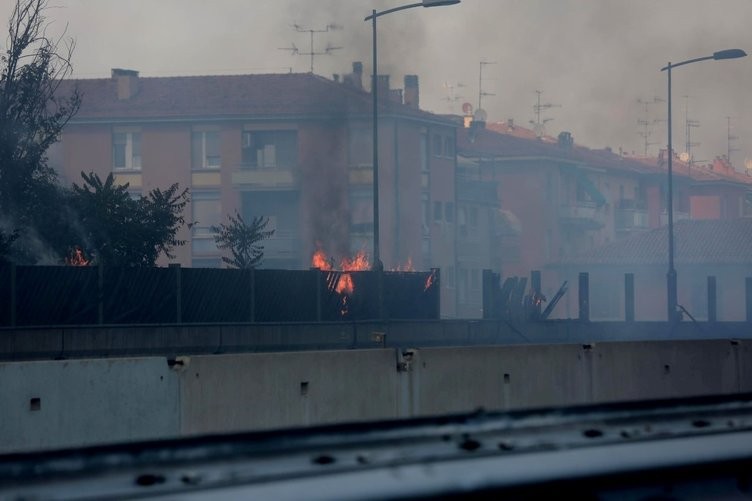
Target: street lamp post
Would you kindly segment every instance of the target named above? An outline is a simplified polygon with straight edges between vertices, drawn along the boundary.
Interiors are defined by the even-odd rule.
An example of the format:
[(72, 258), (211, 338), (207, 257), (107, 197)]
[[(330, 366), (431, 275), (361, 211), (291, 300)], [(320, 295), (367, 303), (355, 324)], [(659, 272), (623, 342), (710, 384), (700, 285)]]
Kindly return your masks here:
[(364, 21), (371, 21), (372, 27), (372, 71), (371, 88), (373, 104), (372, 118), (373, 124), (373, 232), (373, 270), (383, 270), (383, 264), (380, 258), (379, 229), (379, 190), (378, 175), (379, 171), (378, 158), (378, 115), (377, 108), (378, 104), (377, 59), (377, 36), (376, 21), (378, 17), (398, 11), (418, 7), (430, 7), (445, 6), (460, 3), (460, 0), (422, 0), (422, 1), (393, 8), (378, 12), (374, 9), (371, 15), (366, 17)]
[(673, 68), (705, 60), (717, 60), (738, 58), (746, 56), (746, 52), (740, 49), (729, 49), (716, 52), (711, 55), (687, 60), (674, 64), (670, 62), (660, 70), (667, 72), (667, 121), (668, 133), (667, 137), (668, 173), (667, 205), (668, 225), (668, 261), (667, 284), (667, 314), (668, 322), (673, 325), (678, 319), (677, 302), (677, 275), (674, 265), (674, 242), (673, 219), (673, 187), (672, 164), (673, 153), (672, 144), (672, 114), (671, 73)]

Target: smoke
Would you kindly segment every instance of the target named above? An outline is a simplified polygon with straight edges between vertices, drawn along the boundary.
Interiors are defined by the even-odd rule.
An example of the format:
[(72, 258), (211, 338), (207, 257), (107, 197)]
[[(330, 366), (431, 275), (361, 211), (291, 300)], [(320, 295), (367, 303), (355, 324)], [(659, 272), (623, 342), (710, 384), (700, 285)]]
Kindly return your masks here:
[[(659, 71), (668, 61), (677, 62), (736, 47), (752, 51), (747, 43), (752, 4), (749, 0), (726, 0), (719, 2), (695, 0), (462, 0), (461, 4), (429, 9), (415, 8), (378, 17), (379, 73), (391, 73), (393, 83), (401, 82), (404, 74), (418, 74), (421, 82), (421, 106), (441, 114), (459, 110), (464, 101), (477, 107), (480, 90), (484, 91), (483, 104), (491, 121), (511, 119), (524, 126), (534, 119), (535, 90), (542, 90), (542, 103), (558, 105), (543, 111), (548, 134), (569, 130), (579, 143), (595, 148), (609, 146), (639, 153), (645, 148), (638, 121), (646, 118), (638, 99), (666, 98), (666, 74)], [(124, 3), (114, 0), (67, 0), (47, 14), (59, 32), (68, 24), (68, 33), (78, 39), (74, 63), (75, 77), (107, 77), (112, 66), (138, 69), (144, 76), (225, 73), (309, 72), (310, 57), (281, 50), (294, 44), (302, 52), (321, 52), (329, 45), (343, 48), (314, 57), (314, 73), (326, 76), (349, 71), (352, 61), (363, 61), (365, 75), (371, 74), (371, 25), (363, 19), (375, 9), (380, 11), (409, 3), (399, 0), (219, 0), (210, 3), (200, 0), (134, 0)], [(752, 155), (752, 100), (746, 99), (747, 84), (752, 79), (752, 58), (729, 61), (709, 61), (683, 67), (674, 71), (674, 143), (677, 150), (684, 151), (684, 95), (689, 95), (689, 117), (701, 125), (692, 131), (695, 158), (709, 160), (728, 151), (727, 117), (731, 117), (733, 160), (738, 168)], [(667, 143), (665, 103), (650, 107), (649, 152), (653, 155)], [(333, 23), (343, 29), (315, 34), (312, 48), (309, 33), (299, 33), (291, 26), (296, 23), (307, 29), (320, 30)], [(493, 62), (484, 68), (482, 90), (479, 85), (479, 61)], [(9, 15), (11, 5), (2, 5), (0, 15)], [(451, 103), (450, 88), (459, 99)]]

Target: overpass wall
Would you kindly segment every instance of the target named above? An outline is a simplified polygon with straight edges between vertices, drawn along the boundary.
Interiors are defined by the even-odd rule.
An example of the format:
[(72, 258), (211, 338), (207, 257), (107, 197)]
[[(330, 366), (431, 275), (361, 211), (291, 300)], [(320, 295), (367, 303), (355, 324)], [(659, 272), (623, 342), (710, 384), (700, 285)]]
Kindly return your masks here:
[(183, 356), (172, 360), (162, 357), (0, 363), (0, 452), (67, 447), (110, 442), (175, 437), (198, 434), (444, 414), (478, 409), (499, 410), (732, 393), (752, 391), (752, 343), (735, 340), (697, 340), (574, 344), (542, 344), (409, 349), (399, 348)]

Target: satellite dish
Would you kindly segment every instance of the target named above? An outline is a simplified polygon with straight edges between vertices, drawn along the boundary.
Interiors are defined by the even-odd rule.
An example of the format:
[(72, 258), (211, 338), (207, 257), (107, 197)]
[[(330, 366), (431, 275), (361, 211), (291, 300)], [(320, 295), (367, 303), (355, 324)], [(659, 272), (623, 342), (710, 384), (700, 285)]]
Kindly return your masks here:
[(690, 157), (689, 153), (687, 152), (682, 152), (681, 154), (680, 152), (679, 159), (684, 162), (685, 162), (689, 161)]
[(478, 108), (475, 112), (473, 116), (474, 121), (486, 122), (487, 118), (487, 113), (485, 110)]
[(463, 112), (468, 115), (472, 113), (473, 108), (471, 103), (465, 102), (464, 104), (463, 102), (462, 108)]
[(752, 159), (748, 158), (744, 160), (744, 162), (745, 168), (748, 170), (752, 170)]

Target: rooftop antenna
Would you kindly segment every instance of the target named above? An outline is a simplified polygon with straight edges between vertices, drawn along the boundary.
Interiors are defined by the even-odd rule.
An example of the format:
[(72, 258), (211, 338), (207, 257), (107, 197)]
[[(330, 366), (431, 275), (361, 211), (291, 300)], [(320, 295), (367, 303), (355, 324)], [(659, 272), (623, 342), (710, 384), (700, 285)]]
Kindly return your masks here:
[(482, 96), (493, 96), (496, 94), (485, 92), (483, 90), (483, 68), (487, 65), (496, 64), (496, 62), (490, 62), (481, 60), (479, 66), (479, 82), (478, 105), (478, 110), (482, 109)]
[(292, 55), (297, 55), (310, 56), (310, 73), (314, 73), (314, 56), (323, 55), (330, 55), (335, 50), (341, 49), (343, 47), (327, 45), (323, 51), (318, 51), (314, 50), (314, 34), (338, 30), (343, 28), (340, 26), (332, 23), (321, 29), (314, 29), (296, 24), (291, 25), (295, 31), (299, 33), (309, 33), (310, 37), (310, 48), (308, 52), (301, 52), (293, 42), (290, 47), (280, 48), (280, 50), (286, 50), (290, 51)]
[(652, 100), (645, 100), (639, 99), (636, 101), (644, 107), (644, 119), (638, 119), (637, 123), (643, 127), (642, 131), (637, 133), (644, 139), (644, 156), (648, 157), (648, 147), (659, 143), (648, 141), (653, 131), (651, 126), (657, 123), (665, 121), (666, 120), (658, 119), (649, 120), (649, 106), (655, 104), (665, 102), (665, 100), (654, 96)]
[(740, 138), (736, 135), (732, 135), (731, 130), (732, 128), (731, 123), (732, 117), (726, 115), (727, 125), (727, 159), (730, 164), (731, 162), (731, 153), (736, 151), (740, 151), (739, 149), (732, 146), (732, 142)]
[(450, 110), (453, 115), (455, 107), (454, 106), (457, 101), (461, 100), (464, 96), (455, 93), (455, 89), (465, 87), (464, 83), (459, 83), (452, 84), (448, 82), (444, 82), (443, 86), (447, 91), (448, 95), (442, 99), (450, 102)]
[(545, 123), (553, 120), (553, 118), (545, 118), (541, 121), (541, 111), (556, 107), (562, 107), (558, 104), (546, 103), (541, 103), (541, 96), (544, 91), (536, 90), (537, 98), (536, 104), (533, 105), (534, 112), (536, 116), (536, 120), (529, 121), (534, 127), (537, 139), (543, 137), (545, 133)]
[(692, 151), (692, 146), (700, 146), (700, 142), (691, 142), (691, 128), (698, 128), (700, 125), (699, 121), (689, 119), (688, 110), (689, 95), (684, 95), (685, 101), (685, 139), (686, 137), (685, 147), (686, 159), (682, 159), (688, 162), (691, 167), (695, 160)]

